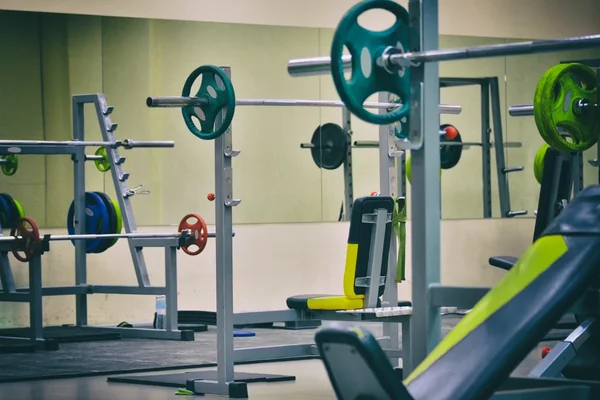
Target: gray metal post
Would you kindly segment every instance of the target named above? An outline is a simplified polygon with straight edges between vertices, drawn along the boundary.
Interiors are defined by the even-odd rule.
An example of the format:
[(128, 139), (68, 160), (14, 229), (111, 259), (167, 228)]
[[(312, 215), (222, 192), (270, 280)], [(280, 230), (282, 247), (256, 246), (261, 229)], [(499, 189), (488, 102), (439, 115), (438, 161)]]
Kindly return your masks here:
[(43, 311), (42, 286), (41, 255), (37, 254), (29, 262), (29, 290), (30, 300), (29, 304), (30, 332), (30, 337), (33, 342), (43, 338)]
[[(225, 134), (215, 140), (215, 201), (216, 223), (216, 267), (217, 271), (216, 278), (217, 286), (216, 290), (217, 300), (217, 343), (218, 383), (219, 387), (234, 381), (233, 312), (233, 278), (232, 207), (240, 202), (233, 199), (232, 155), (234, 154), (232, 144), (232, 131), (230, 127)], [(232, 69), (223, 66), (223, 70), (230, 78)]]
[[(16, 289), (12, 272), (9, 259), (8, 258), (7, 252), (0, 252), (0, 282), (2, 285), (2, 290), (4, 294), (15, 293)], [(0, 232), (0, 237), (3, 236)]]
[(507, 176), (504, 149), (504, 140), (502, 132), (502, 126), (499, 88), (498, 77), (489, 79), (491, 98), (492, 112), (494, 143), (495, 154), (496, 158), (498, 187), (501, 213), (501, 218), (508, 217), (511, 210), (510, 201), (510, 194)]
[(368, 222), (363, 219), (362, 223), (374, 223), (371, 233), (371, 239), (366, 280), (362, 284), (367, 286), (365, 297), (366, 303), (365, 307), (370, 308), (376, 307), (379, 299), (379, 290), (381, 283), (381, 267), (383, 256), (383, 251), (386, 231), (388, 220), (388, 213), (386, 209), (377, 209), (373, 215), (363, 216), (368, 218)]
[(177, 265), (176, 260), (177, 252), (177, 248), (171, 246), (169, 247), (165, 247), (165, 281), (166, 293), (165, 297), (166, 305), (166, 316), (165, 327), (167, 331), (178, 330), (178, 321), (177, 274)]
[[(394, 132), (385, 125), (380, 125), (379, 130), (379, 152), (380, 174), (380, 194), (383, 196), (390, 196), (395, 199), (398, 195), (397, 191), (398, 181), (395, 153), (395, 139)], [(390, 240), (390, 245), (388, 259), (388, 269), (386, 279), (385, 289), (383, 297), (383, 305), (394, 307), (398, 305), (398, 290), (396, 280), (397, 246), (397, 242), (393, 234)], [(396, 349), (399, 347), (399, 328), (397, 323), (383, 323), (383, 336), (390, 338), (390, 349)], [(379, 93), (377, 101), (384, 102), (388, 101), (388, 93)], [(398, 359), (391, 358), (390, 361), (394, 367), (398, 365)], [(386, 110), (380, 110), (380, 113), (386, 113)]]
[[(411, 318), (411, 365), (418, 365), (439, 342), (441, 335), (441, 317), (438, 309), (429, 303), (429, 286), (440, 282), (440, 179), (439, 172), (440, 166), (439, 147), (440, 143), (439, 126), (439, 63), (425, 63), (415, 68), (411, 68), (411, 104), (410, 125), (411, 135), (415, 132), (422, 132), (423, 145), (421, 149), (411, 151), (412, 185), (411, 207), (412, 213), (412, 278), (413, 314)], [(417, 51), (438, 49), (438, 0), (409, 0), (410, 22), (410, 48)]]
[[(74, 234), (82, 234), (86, 233), (85, 187), (85, 147), (80, 146), (76, 148), (72, 157), (74, 168)], [(76, 241), (75, 246), (75, 284), (79, 286), (87, 283), (87, 270), (86, 247), (86, 241)], [(78, 101), (75, 95), (72, 100), (73, 136), (73, 140), (84, 141), (84, 104)], [(87, 294), (76, 294), (76, 326), (83, 326), (88, 324), (87, 313)]]
[(583, 175), (583, 160), (584, 156), (583, 152), (578, 152), (574, 154), (574, 160), (572, 173), (573, 185), (573, 196), (577, 195), (584, 188)]
[(353, 182), (352, 159), (352, 137), (351, 118), (351, 114), (346, 107), (342, 107), (342, 116), (343, 128), (347, 133), (347, 138), (348, 148), (346, 158), (344, 164), (344, 187), (345, 187), (344, 220), (349, 221), (351, 217), (354, 196), (353, 195)]
[[(490, 130), (490, 86), (488, 82), (481, 83), (481, 110), (482, 128), (481, 132), (482, 152), (482, 171), (483, 193), (483, 218), (492, 218), (491, 170), (491, 161)], [(500, 143), (496, 142), (496, 145), (502, 144), (502, 140)]]

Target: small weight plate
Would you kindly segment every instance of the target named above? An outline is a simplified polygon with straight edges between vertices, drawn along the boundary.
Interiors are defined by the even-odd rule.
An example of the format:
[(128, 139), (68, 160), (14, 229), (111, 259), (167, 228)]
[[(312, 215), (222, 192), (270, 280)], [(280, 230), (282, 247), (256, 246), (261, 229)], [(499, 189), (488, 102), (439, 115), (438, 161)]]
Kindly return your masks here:
[(533, 169), (535, 178), (540, 185), (542, 181), (545, 161), (545, 157), (547, 150), (551, 147), (547, 144), (542, 145), (536, 153), (534, 161), (534, 165)]
[(539, 132), (545, 142), (559, 152), (571, 152), (584, 151), (595, 145), (600, 137), (600, 118), (598, 118), (598, 112), (593, 106), (585, 107), (585, 105), (594, 105), (598, 103), (598, 76), (594, 70), (582, 64), (572, 63), (555, 65), (544, 73), (537, 86), (534, 97), (534, 117)]
[(313, 134), (311, 142), (314, 146), (311, 150), (312, 157), (316, 165), (320, 168), (330, 170), (334, 170), (340, 167), (346, 159), (348, 151), (348, 136), (345, 130), (338, 125), (333, 123), (327, 123), (318, 127)]
[[(447, 170), (452, 168), (456, 166), (460, 160), (462, 155), (463, 147), (462, 145), (440, 145), (440, 165), (442, 169)], [(444, 136), (440, 136), (440, 143), (462, 143), (462, 139), (460, 133), (457, 129), (457, 134), (455, 138), (450, 140), (445, 138)], [(440, 125), (440, 130), (444, 130), (452, 125), (448, 124)]]
[(104, 158), (101, 160), (94, 160), (94, 163), (97, 169), (101, 172), (106, 172), (110, 170), (111, 169), (111, 165), (109, 160), (108, 159), (108, 155), (105, 147), (100, 147), (96, 150), (95, 155), (97, 156), (101, 156)]
[(23, 218), (25, 215), (24, 209), (23, 208), (20, 202), (13, 198), (13, 200), (18, 210), (19, 216), (19, 218)]
[[(117, 226), (117, 218), (116, 211), (112, 202), (109, 196), (102, 192), (95, 191), (95, 194), (99, 196), (102, 200), (108, 212), (108, 218), (109, 224), (108, 231), (102, 233), (111, 234), (115, 233)], [(94, 253), (101, 253), (105, 251), (109, 248), (114, 244), (114, 239), (103, 239), (102, 244)]]
[[(109, 222), (108, 211), (101, 198), (96, 194), (92, 192), (86, 192), (85, 195), (86, 219), (85, 223), (86, 227), (85, 234), (97, 234), (108, 233), (109, 229)], [(85, 241), (86, 245), (86, 253), (94, 253), (102, 245), (103, 239), (90, 239)], [(74, 202), (72, 202), (68, 212), (67, 228), (70, 235), (75, 234), (74, 219)], [(72, 240), (74, 245), (76, 241)]]
[(18, 168), (18, 156), (15, 154), (8, 154), (10, 155), (0, 157), (0, 158), (5, 161), (0, 165), (0, 169), (2, 170), (3, 174), (7, 176), (11, 176), (15, 174), (17, 172)]

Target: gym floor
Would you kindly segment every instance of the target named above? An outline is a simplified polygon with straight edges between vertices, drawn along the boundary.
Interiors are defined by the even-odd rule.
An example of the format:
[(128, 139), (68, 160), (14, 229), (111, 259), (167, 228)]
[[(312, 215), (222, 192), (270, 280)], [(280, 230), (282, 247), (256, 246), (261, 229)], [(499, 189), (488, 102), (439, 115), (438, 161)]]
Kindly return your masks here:
[[(163, 399), (182, 399), (194, 397), (175, 395), (176, 389), (172, 388), (107, 382), (107, 376), (101, 376), (6, 383), (0, 384), (0, 399), (39, 400), (76, 400), (85, 399), (94, 400), (117, 399), (142, 399), (146, 400)], [(296, 376), (296, 382), (266, 383), (254, 383), (248, 385), (250, 399), (334, 399), (335, 397), (322, 362), (318, 360), (303, 360), (297, 361), (253, 364), (237, 366), (235, 371), (274, 374), (292, 375)], [(553, 346), (551, 341), (538, 346), (513, 373), (514, 376), (525, 376), (540, 359), (541, 348), (545, 346)], [(446, 334), (457, 322), (458, 318), (443, 318), (443, 333)], [(181, 373), (191, 371), (198, 371), (198, 369), (146, 373), (145, 375), (164, 374), (171, 372)], [(223, 398), (215, 396), (206, 396), (203, 398)], [(118, 374), (121, 378), (127, 374)], [(144, 375), (138, 373), (130, 375)]]

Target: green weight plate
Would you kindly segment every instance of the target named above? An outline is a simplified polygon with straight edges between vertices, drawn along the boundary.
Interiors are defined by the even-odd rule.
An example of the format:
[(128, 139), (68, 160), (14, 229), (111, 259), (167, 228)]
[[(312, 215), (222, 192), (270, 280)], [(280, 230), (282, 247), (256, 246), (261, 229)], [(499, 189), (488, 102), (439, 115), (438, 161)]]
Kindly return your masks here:
[(583, 64), (573, 63), (571, 64), (559, 64), (547, 70), (538, 83), (534, 98), (534, 117), (539, 132), (545, 142), (559, 152), (576, 152), (586, 150), (595, 145), (600, 137), (600, 119), (594, 107), (580, 107), (581, 103), (593, 105), (598, 103), (598, 76), (593, 70)]
[(100, 156), (104, 157), (103, 158), (102, 160), (94, 160), (95, 165), (97, 169), (101, 172), (106, 172), (110, 170), (111, 166), (106, 149), (105, 147), (100, 147), (96, 150), (95, 155)]
[[(102, 192), (93, 192), (101, 198), (107, 210), (107, 214), (109, 219), (108, 224), (108, 231), (104, 232), (100, 232), (100, 234), (111, 234), (115, 232), (117, 227), (117, 214), (112, 202), (109, 196)], [(114, 244), (114, 239), (105, 239), (101, 241), (101, 244), (92, 252), (97, 254), (105, 251), (109, 248)]]
[[(456, 166), (460, 160), (462, 155), (463, 146), (457, 145), (440, 145), (440, 162), (441, 168), (447, 170), (452, 168)], [(462, 139), (459, 131), (457, 135), (454, 139), (448, 140), (444, 136), (440, 136), (440, 142), (442, 143), (451, 142), (462, 143)], [(448, 127), (453, 125), (445, 124), (440, 126), (440, 130), (444, 130)]]
[(20, 219), (24, 217), (25, 215), (24, 209), (23, 208), (20, 202), (13, 198), (13, 201), (18, 210), (19, 218)]
[(0, 169), (2, 170), (3, 174), (7, 176), (11, 176), (15, 174), (17, 172), (18, 168), (18, 156), (15, 154), (11, 154), (6, 156), (1, 156), (0, 158), (3, 162), (0, 165)]
[[(412, 175), (411, 172), (411, 158), (409, 155), (406, 159), (405, 164), (405, 171), (406, 177), (409, 183), (411, 182)], [(442, 170), (440, 167), (440, 179), (442, 175)]]
[(534, 165), (533, 170), (536, 181), (541, 185), (543, 174), (544, 164), (546, 152), (551, 147), (547, 144), (542, 145), (536, 153), (534, 161)]
[[(182, 114), (186, 125), (192, 134), (201, 139), (208, 140), (217, 138), (227, 131), (232, 121), (234, 115), (236, 103), (234, 88), (230, 80), (223, 70), (215, 66), (206, 65), (197, 68), (190, 74), (185, 83), (182, 92), (182, 97), (189, 97), (191, 92), (192, 86), (198, 77), (202, 76), (201, 84), (198, 91), (194, 96), (198, 98), (202, 98), (206, 100), (207, 104), (200, 107), (192, 106), (187, 106), (182, 108)], [(225, 116), (219, 127), (215, 129), (217, 122), (217, 118), (223, 109), (225, 109)], [(197, 128), (192, 118), (194, 118), (199, 121), (201, 129)]]
[[(370, 0), (359, 2), (348, 11), (341, 20), (334, 34), (331, 50), (331, 72), (338, 94), (349, 110), (360, 119), (373, 124), (387, 125), (408, 117), (410, 110), (410, 83), (409, 70), (404, 67), (395, 72), (389, 72), (377, 63), (385, 50), (389, 49), (395, 53), (402, 53), (407, 48), (409, 39), (409, 15), (406, 9), (396, 2), (388, 0)], [(372, 113), (362, 106), (368, 97), (379, 92), (388, 92), (398, 96), (403, 101), (401, 106), (386, 114)], [(360, 26), (358, 19), (369, 10), (384, 10), (394, 15), (396, 20), (390, 28), (379, 32), (370, 31)], [(350, 79), (346, 80), (343, 58), (345, 47), (352, 56), (352, 75)]]
[[(122, 214), (118, 203), (115, 199), (111, 198), (110, 199), (116, 212), (117, 225), (115, 230), (114, 232), (115, 234), (119, 234), (122, 232), (123, 226)], [(118, 241), (118, 239), (114, 239), (110, 247), (114, 246)]]
[(312, 157), (316, 165), (320, 168), (330, 170), (334, 170), (340, 167), (344, 162), (347, 156), (348, 150), (348, 136), (345, 130), (338, 125), (333, 123), (327, 123), (318, 127), (312, 135), (311, 142), (314, 146), (311, 150)]

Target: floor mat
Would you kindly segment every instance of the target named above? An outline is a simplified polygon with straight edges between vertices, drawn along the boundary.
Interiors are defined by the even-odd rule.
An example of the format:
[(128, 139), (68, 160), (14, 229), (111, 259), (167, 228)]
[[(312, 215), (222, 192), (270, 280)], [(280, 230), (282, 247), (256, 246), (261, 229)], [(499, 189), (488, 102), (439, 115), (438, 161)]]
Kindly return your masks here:
[[(186, 387), (187, 380), (206, 380), (217, 381), (217, 370), (210, 370), (208, 371), (200, 371), (169, 374), (151, 375), (116, 377), (111, 377), (107, 378), (107, 382), (126, 383), (144, 385), (171, 387), (179, 388), (180, 387)], [(294, 381), (296, 377), (285, 375), (261, 374), (252, 373), (234, 372), (234, 381), (239, 382), (253, 383), (262, 382), (273, 382)]]

